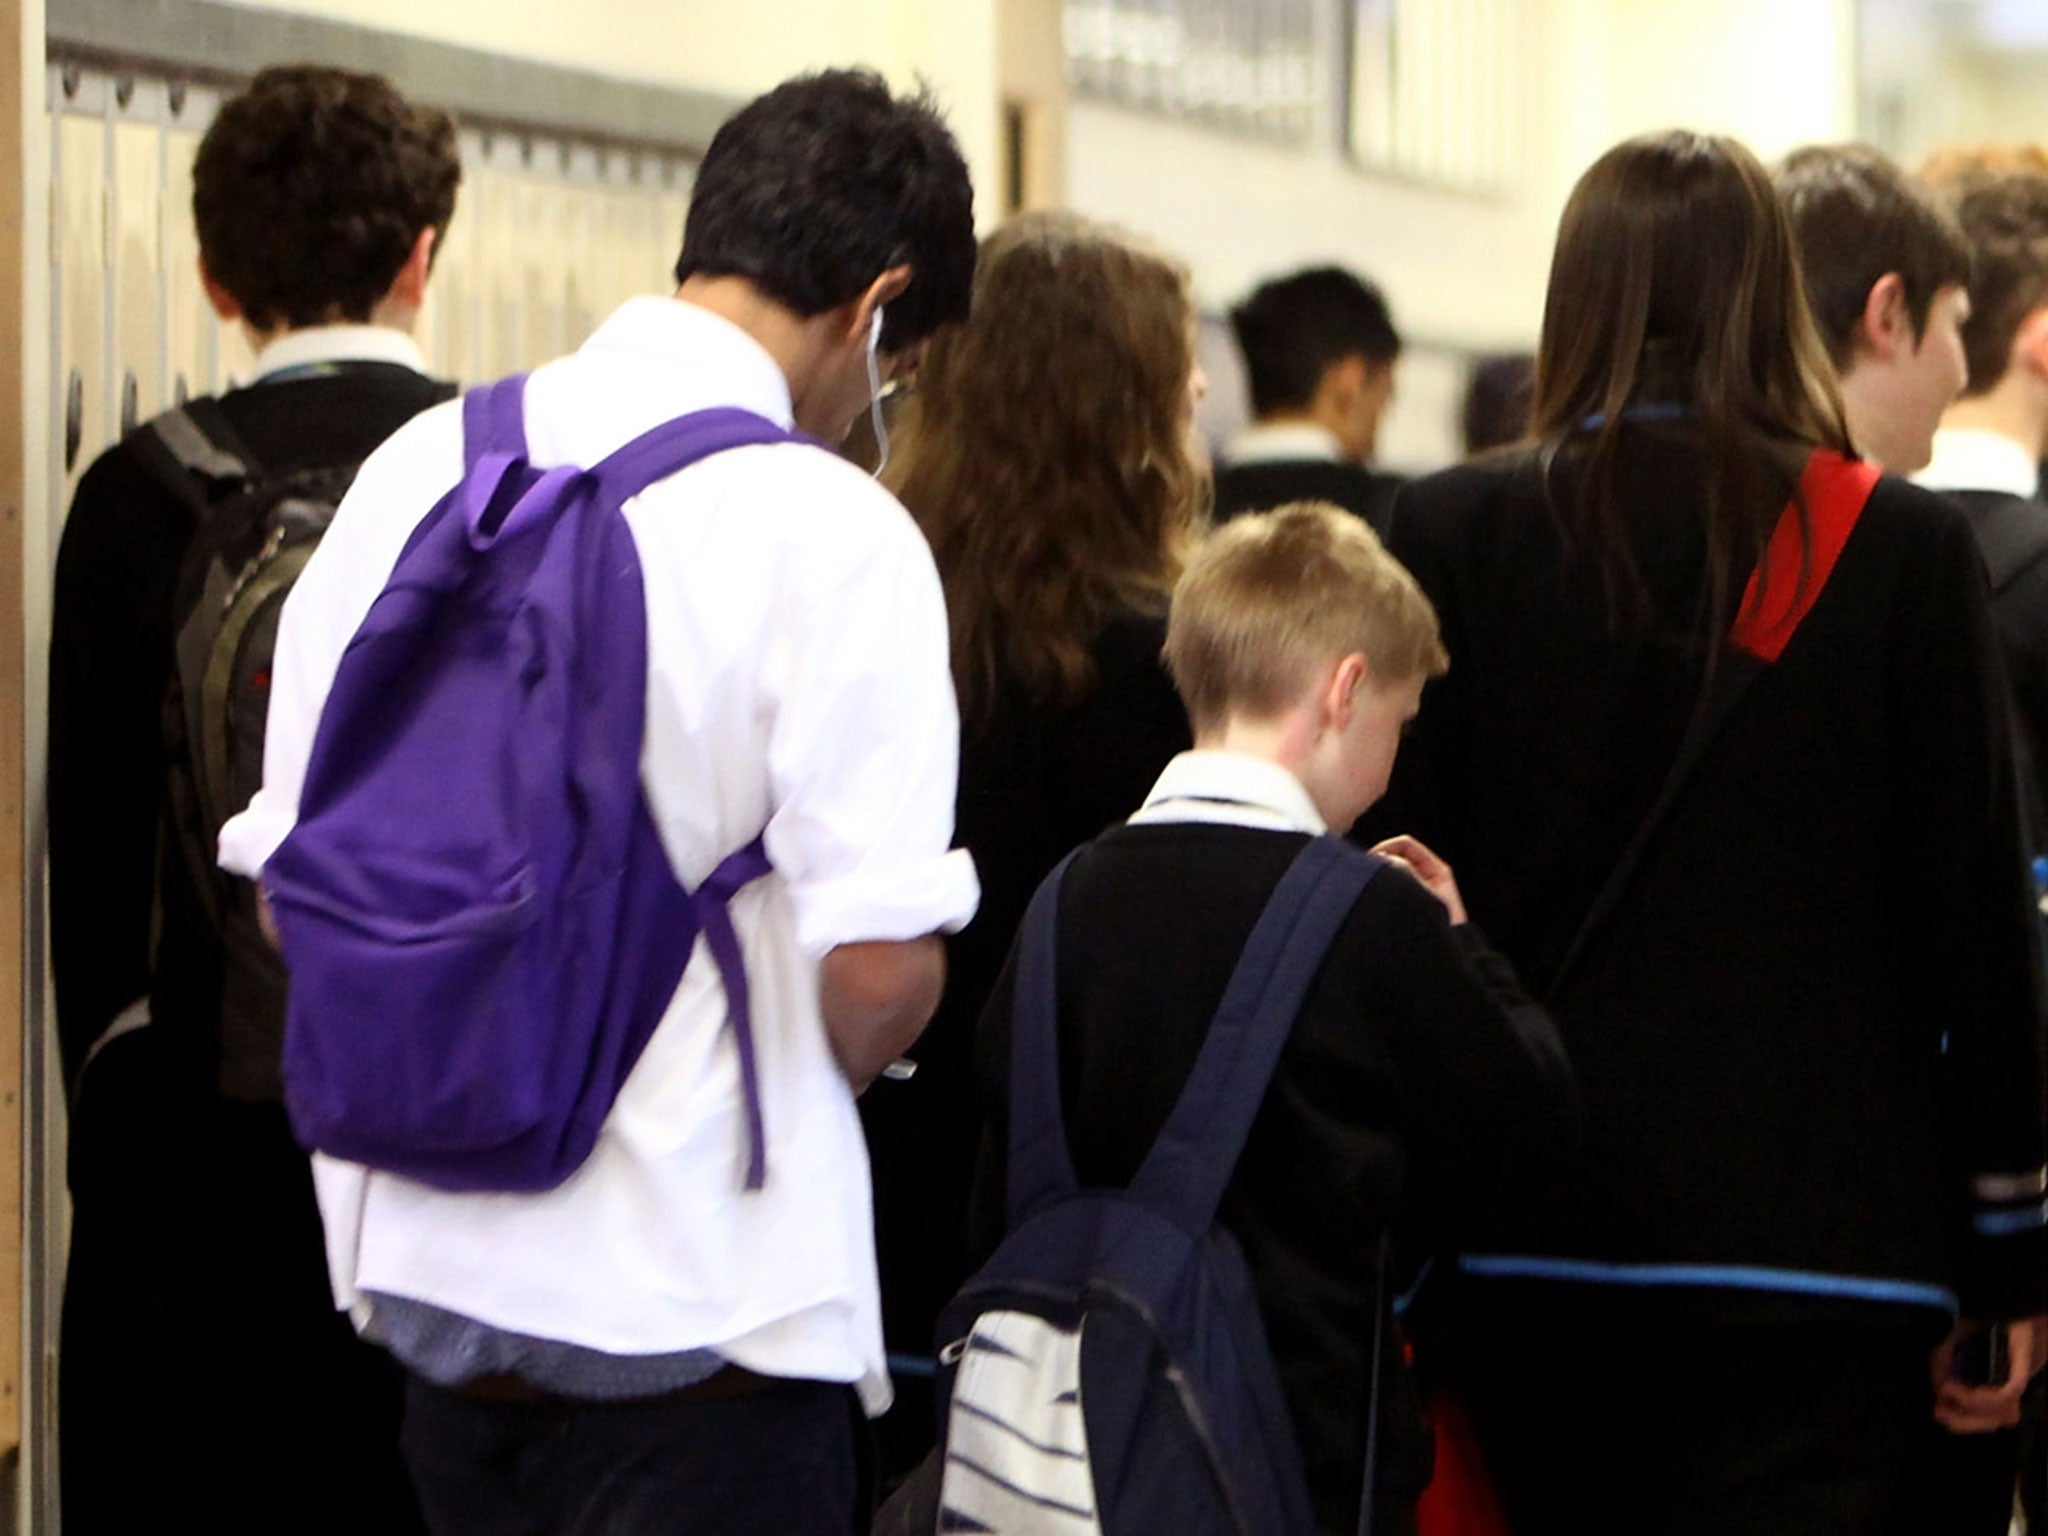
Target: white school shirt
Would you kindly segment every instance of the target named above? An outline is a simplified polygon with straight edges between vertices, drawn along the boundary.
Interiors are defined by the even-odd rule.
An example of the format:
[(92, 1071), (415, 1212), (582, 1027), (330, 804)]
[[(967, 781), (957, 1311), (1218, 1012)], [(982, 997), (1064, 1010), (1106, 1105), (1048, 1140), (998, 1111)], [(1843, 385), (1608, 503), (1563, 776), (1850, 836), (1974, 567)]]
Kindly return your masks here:
[(1275, 462), (1317, 461), (1340, 462), (1343, 458), (1342, 447), (1335, 435), (1317, 423), (1306, 421), (1287, 421), (1249, 426), (1232, 439), (1225, 454), (1225, 462), (1232, 467)]
[(386, 326), (350, 323), (307, 327), (285, 332), (266, 345), (255, 357), (252, 382), (259, 382), (278, 372), (339, 362), (383, 362), (426, 373), (428, 363), (412, 335)]
[(1271, 760), (1229, 750), (1200, 748), (1182, 752), (1168, 762), (1140, 809), (1127, 820), (1132, 824), (1201, 822), (1321, 835), (1329, 829), (1306, 789), (1291, 772)]
[[(703, 941), (584, 1165), (557, 1189), (537, 1194), (455, 1194), (323, 1156), (313, 1158), (336, 1301), (368, 1326), (375, 1293), (408, 1297), (496, 1328), (626, 1356), (706, 1349), (761, 1374), (857, 1383), (871, 1413), (887, 1406), (866, 1152), (852, 1094), (833, 1061), (820, 1017), (818, 961), (843, 942), (907, 939), (964, 925), (979, 898), (971, 861), (951, 845), (958, 733), (942, 595), (927, 547), (901, 505), (848, 463), (810, 446), (765, 444), (717, 454), (652, 487), (626, 508), (646, 583), (649, 678), (642, 784), (676, 874), (690, 887), (763, 828), (774, 873), (739, 893), (730, 907), (749, 975), (768, 1157), (766, 1188), (744, 1192), (745, 1121), (723, 990)], [(277, 642), (262, 791), (221, 833), (222, 865), (253, 876), (292, 826), (314, 730), (340, 658), (418, 521), (461, 474), (462, 408), (455, 402), (420, 415), (368, 460), (287, 602)], [(577, 353), (537, 369), (525, 392), (529, 450), (536, 464), (594, 463), (644, 430), (693, 409), (732, 404), (790, 424), (788, 384), (766, 351), (729, 322), (678, 300), (630, 300)]]
[(2005, 435), (1976, 428), (1941, 428), (1934, 434), (1930, 464), (1911, 477), (1914, 483), (1935, 491), (1994, 491), (2033, 500), (2040, 488), (2040, 464), (2022, 445)]

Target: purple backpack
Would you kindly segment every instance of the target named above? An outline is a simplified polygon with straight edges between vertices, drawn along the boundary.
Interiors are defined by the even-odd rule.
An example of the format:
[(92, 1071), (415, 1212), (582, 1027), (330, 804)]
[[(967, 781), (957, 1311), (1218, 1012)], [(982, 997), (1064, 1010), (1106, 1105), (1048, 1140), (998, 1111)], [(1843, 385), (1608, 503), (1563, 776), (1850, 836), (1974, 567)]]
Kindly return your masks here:
[(537, 468), (527, 460), (519, 376), (464, 398), (465, 476), (422, 520), (341, 661), (314, 740), (295, 827), (263, 870), (290, 976), (284, 1055), (285, 1103), (304, 1146), (454, 1191), (542, 1191), (561, 1183), (588, 1157), (616, 1095), (670, 1002), (700, 932), (706, 936), (727, 993), (747, 1110), (748, 1189), (762, 1185), (765, 1153), (744, 969), (725, 903), (769, 865), (759, 839), (728, 857), (694, 894), (677, 881), (644, 800), (639, 775), (646, 695), (645, 605), (637, 551), (621, 510), (628, 498), (695, 461), (735, 446), (804, 440), (737, 408), (698, 411), (644, 433), (593, 468)]

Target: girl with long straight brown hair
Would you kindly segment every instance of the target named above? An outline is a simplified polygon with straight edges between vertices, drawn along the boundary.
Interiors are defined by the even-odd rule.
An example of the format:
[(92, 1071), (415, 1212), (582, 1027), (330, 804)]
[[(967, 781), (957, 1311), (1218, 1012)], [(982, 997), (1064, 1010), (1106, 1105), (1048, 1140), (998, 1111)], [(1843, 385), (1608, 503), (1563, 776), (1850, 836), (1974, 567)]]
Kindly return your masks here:
[[(885, 1327), (893, 1353), (928, 1356), (938, 1309), (967, 1275), (966, 1216), (981, 1114), (969, 1067), (974, 1027), (1033, 889), (1064, 853), (1135, 810), (1168, 760), (1191, 744), (1186, 716), (1160, 661), (1169, 593), (1207, 512), (1207, 471), (1191, 450), (1192, 409), (1202, 383), (1193, 358), (1193, 314), (1185, 268), (1115, 231), (1067, 213), (1018, 216), (983, 242), (969, 322), (934, 338), (921, 362), (889, 482), (929, 538), (947, 597), (963, 729), (956, 837), (973, 852), (983, 891), (976, 920), (949, 942), (947, 992), (918, 1049), (915, 1077), (880, 1085), (862, 1101), (874, 1164)], [(917, 1376), (905, 1374), (883, 1435), (885, 1471), (907, 1466), (931, 1439), (930, 1397)]]
[[(1856, 463), (1801, 286), (1788, 224), (1761, 165), (1733, 140), (1674, 131), (1624, 142), (1586, 172), (1564, 211), (1543, 321), (1531, 442), (1413, 484), (1397, 502), (1391, 543), (1437, 605), (1452, 668), (1426, 697), (1382, 820), (1423, 838), (1457, 868), (1471, 914), (1551, 1004), (1581, 1080), (1587, 1144), (1574, 1176), (1526, 1213), (1520, 1242), (1460, 1258), (1454, 1365), (1516, 1536), (1777, 1536), (1904, 1531), (1937, 1409), (1952, 1428), (1984, 1428), (2010, 1413), (2016, 1388), (1935, 1384), (1929, 1365), (1956, 1315), (2025, 1319), (2044, 1311), (2042, 1083), (2033, 1038), (2036, 1000), (2014, 776), (1981, 568), (1962, 518), (1941, 499)], [(2012, 1333), (2022, 1381), (2040, 1332), (2026, 1323)]]

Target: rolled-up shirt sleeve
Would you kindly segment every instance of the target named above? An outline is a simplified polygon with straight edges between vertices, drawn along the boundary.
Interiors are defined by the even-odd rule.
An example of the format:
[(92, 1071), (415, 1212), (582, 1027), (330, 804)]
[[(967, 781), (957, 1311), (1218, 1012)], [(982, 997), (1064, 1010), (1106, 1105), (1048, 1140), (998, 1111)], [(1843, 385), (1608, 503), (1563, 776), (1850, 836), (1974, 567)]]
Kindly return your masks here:
[(891, 503), (874, 510), (858, 559), (837, 571), (829, 590), (801, 597), (801, 612), (786, 613), (768, 670), (775, 712), (768, 745), (774, 809), (765, 834), (770, 859), (788, 882), (801, 947), (815, 957), (848, 942), (903, 940), (963, 927), (977, 909), (979, 888), (969, 854), (952, 848), (959, 732), (943, 598), (928, 549), (905, 514)]

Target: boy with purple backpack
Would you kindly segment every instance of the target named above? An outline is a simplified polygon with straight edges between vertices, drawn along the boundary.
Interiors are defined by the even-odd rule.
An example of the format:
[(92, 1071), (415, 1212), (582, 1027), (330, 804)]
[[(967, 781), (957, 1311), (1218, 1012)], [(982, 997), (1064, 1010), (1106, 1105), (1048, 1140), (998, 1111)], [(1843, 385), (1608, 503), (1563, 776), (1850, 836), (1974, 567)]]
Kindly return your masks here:
[(296, 1130), (312, 1147), (337, 1299), (411, 1374), (405, 1451), (436, 1532), (850, 1532), (862, 1525), (858, 1414), (886, 1406), (866, 1166), (853, 1097), (917, 1036), (940, 992), (943, 931), (970, 917), (978, 894), (966, 855), (949, 852), (957, 733), (940, 590), (925, 546), (900, 505), (812, 438), (835, 441), (933, 330), (965, 313), (974, 257), (969, 180), (953, 140), (926, 101), (894, 99), (872, 74), (832, 72), (790, 81), (740, 111), (716, 135), (699, 172), (672, 299), (631, 300), (576, 353), (424, 416), (368, 462), (292, 596), (280, 631), (263, 791), (220, 838), (223, 865), (264, 879), (293, 979), (284, 1078)]

